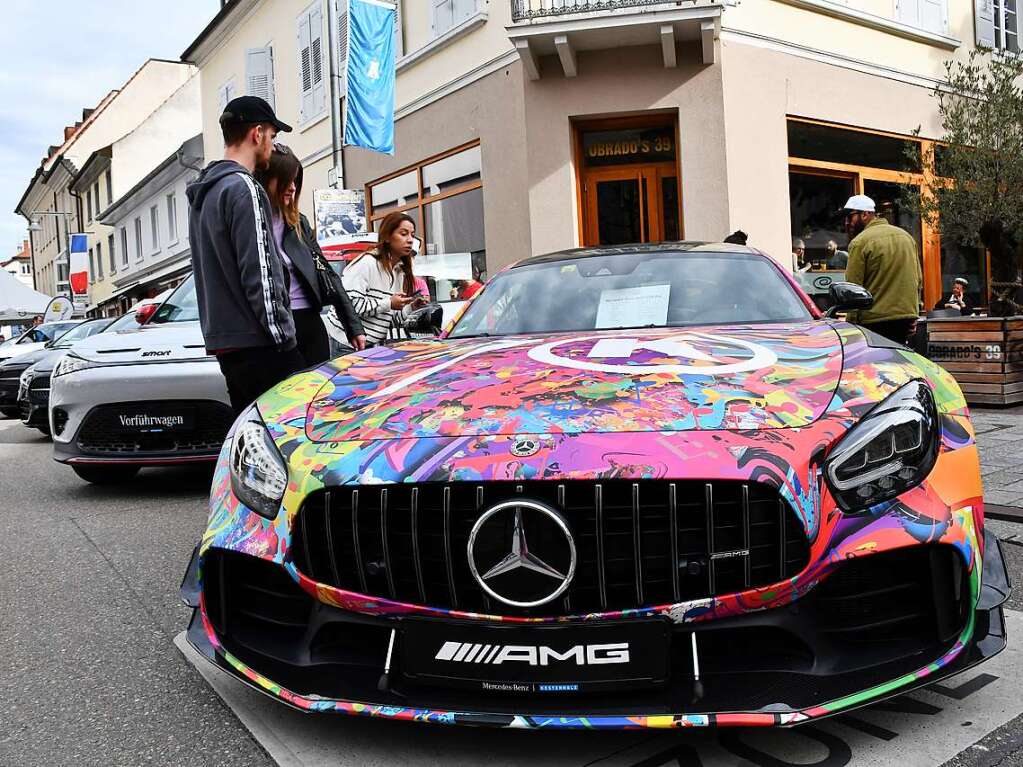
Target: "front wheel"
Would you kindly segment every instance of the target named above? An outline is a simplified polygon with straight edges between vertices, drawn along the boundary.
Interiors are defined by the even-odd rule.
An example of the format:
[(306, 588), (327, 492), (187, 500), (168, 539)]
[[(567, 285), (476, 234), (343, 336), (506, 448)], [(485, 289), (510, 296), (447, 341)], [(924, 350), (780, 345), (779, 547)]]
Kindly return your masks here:
[(93, 484), (102, 485), (120, 484), (131, 480), (138, 472), (141, 467), (129, 465), (90, 465), (74, 464), (71, 469), (82, 479)]

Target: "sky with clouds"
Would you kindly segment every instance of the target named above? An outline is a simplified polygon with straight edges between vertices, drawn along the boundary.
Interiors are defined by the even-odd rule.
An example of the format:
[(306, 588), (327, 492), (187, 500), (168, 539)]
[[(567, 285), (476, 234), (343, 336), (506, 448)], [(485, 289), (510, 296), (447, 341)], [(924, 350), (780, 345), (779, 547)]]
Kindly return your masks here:
[(81, 119), (82, 109), (94, 106), (104, 95), (122, 85), (148, 57), (176, 60), (217, 12), (220, 0), (175, 0), (171, 3), (148, 0), (58, 0), (52, 3), (35, 0), (4, 0), (4, 22), (0, 27), (0, 49), (5, 53), (0, 72), (0, 260), (15, 253), (27, 235), (25, 219), (13, 212), (49, 145), (62, 143), (64, 127)]

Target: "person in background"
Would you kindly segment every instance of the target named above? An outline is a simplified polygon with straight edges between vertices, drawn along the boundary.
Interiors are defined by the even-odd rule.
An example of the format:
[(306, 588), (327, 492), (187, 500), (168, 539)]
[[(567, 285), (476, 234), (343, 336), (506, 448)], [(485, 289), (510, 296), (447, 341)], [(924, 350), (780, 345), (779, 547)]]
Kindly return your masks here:
[(33, 318), (32, 324), (33, 328), (42, 324), (43, 324), (43, 317), (40, 315), (38, 315)]
[(290, 306), (285, 267), (270, 232), (272, 208), (264, 190), (252, 177), (256, 170), (269, 165), (277, 132), (288, 132), (292, 128), (279, 120), (266, 100), (245, 95), (228, 102), (219, 120), (225, 144), (224, 159), (210, 163), (186, 189), (189, 206), (189, 238), (201, 328), (207, 350), (217, 357), (234, 410), (238, 415), (265, 391), (304, 368), (304, 359), (296, 347), (296, 334)]
[(810, 264), (805, 258), (805, 244), (803, 240), (798, 238), (794, 238), (792, 247), (793, 263), (793, 267), (794, 271), (805, 272), (810, 269)]
[(947, 299), (939, 300), (934, 307), (935, 310), (948, 309), (959, 311), (961, 315), (967, 316), (973, 314), (974, 306), (972, 302), (965, 293), (965, 290), (968, 285), (968, 280), (962, 277), (957, 277), (954, 281), (950, 295)]
[(829, 240), (826, 246), (826, 265), (829, 270), (844, 270), (848, 264), (849, 255), (847, 251), (839, 250), (837, 243), (833, 240)]
[[(319, 313), (325, 304), (317, 274), (316, 257), (323, 258), (315, 234), (306, 217), (300, 213), (299, 204), (303, 181), (303, 167), (290, 148), (276, 143), (268, 167), (256, 171), (256, 178), (266, 191), (273, 212), (271, 222), (274, 242), (287, 268), (291, 311), (295, 323), (297, 347), (307, 368), (318, 365), (330, 358), (330, 341)], [(346, 293), (342, 293), (341, 299), (335, 306), (336, 314), (351, 345), (358, 350), (364, 349), (366, 340), (364, 328)]]
[(412, 261), (414, 252), (415, 221), (405, 213), (391, 213), (380, 224), (377, 248), (359, 256), (347, 264), (341, 277), (366, 331), (367, 345), (374, 346), (388, 340), (402, 337), (404, 319), (412, 309), (427, 303), (429, 299), (416, 293)]
[(900, 344), (907, 344), (915, 330), (919, 312), (922, 275), (916, 243), (908, 233), (877, 216), (874, 201), (865, 195), (855, 195), (848, 200), (844, 208), (846, 227), (851, 238), (846, 280), (861, 285), (873, 295), (874, 303), (870, 309), (849, 312), (848, 320)]
[(748, 234), (741, 230), (737, 230), (723, 239), (723, 242), (729, 244), (734, 244), (743, 246), (747, 245), (748, 239)]

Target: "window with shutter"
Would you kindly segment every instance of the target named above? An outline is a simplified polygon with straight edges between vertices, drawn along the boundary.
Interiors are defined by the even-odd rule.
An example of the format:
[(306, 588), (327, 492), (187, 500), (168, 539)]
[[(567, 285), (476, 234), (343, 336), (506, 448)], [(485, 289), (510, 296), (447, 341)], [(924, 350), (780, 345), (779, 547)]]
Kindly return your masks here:
[(102, 243), (97, 242), (95, 247), (96, 251), (96, 258), (98, 279), (102, 280), (104, 277), (104, 270), (102, 250)]
[(479, 0), (431, 0), (431, 24), (434, 37), (439, 37), (455, 27), (473, 17), (479, 11)]
[(335, 4), (335, 15), (337, 27), (336, 38), (338, 49), (337, 61), (338, 67), (338, 97), (341, 98), (345, 96), (347, 84), (348, 31), (348, 0), (333, 0)]
[(431, 0), (432, 5), (431, 22), (432, 31), (434, 37), (438, 37), (448, 31), (454, 24), (454, 0)]
[(108, 246), (109, 268), (110, 273), (114, 274), (117, 269), (115, 249), (115, 237), (113, 233), (108, 236)]
[(272, 47), (268, 46), (264, 48), (249, 49), (246, 53), (246, 72), (247, 94), (265, 99), (271, 108), (275, 108), (273, 73), (273, 66)]
[(948, 0), (897, 0), (896, 5), (897, 20), (905, 24), (919, 29), (937, 34), (946, 34), (948, 30), (948, 12), (947, 8)]
[(300, 122), (304, 123), (324, 113), (326, 105), (326, 91), (325, 68), (323, 58), (323, 18), (320, 3), (316, 2), (300, 15), (297, 21), (299, 81), (301, 97), (300, 102)]
[(394, 44), (396, 60), (401, 58), (404, 54), (403, 37), (403, 23), (402, 0), (397, 0), (396, 4), (395, 25), (395, 39)]

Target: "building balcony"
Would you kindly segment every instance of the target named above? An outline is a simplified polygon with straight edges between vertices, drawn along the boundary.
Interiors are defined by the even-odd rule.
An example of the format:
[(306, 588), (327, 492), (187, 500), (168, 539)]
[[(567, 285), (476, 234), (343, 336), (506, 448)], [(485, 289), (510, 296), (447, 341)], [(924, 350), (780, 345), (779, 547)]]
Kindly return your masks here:
[(675, 67), (677, 63), (677, 43), (699, 45), (703, 63), (709, 65), (716, 63), (722, 11), (728, 6), (736, 4), (734, 0), (539, 0), (509, 0), (512, 4), (512, 24), (506, 29), (519, 54), (528, 78), (535, 80), (540, 79), (539, 56), (558, 55), (566, 78), (578, 75), (577, 51), (598, 50), (641, 45), (661, 45), (665, 67)]

